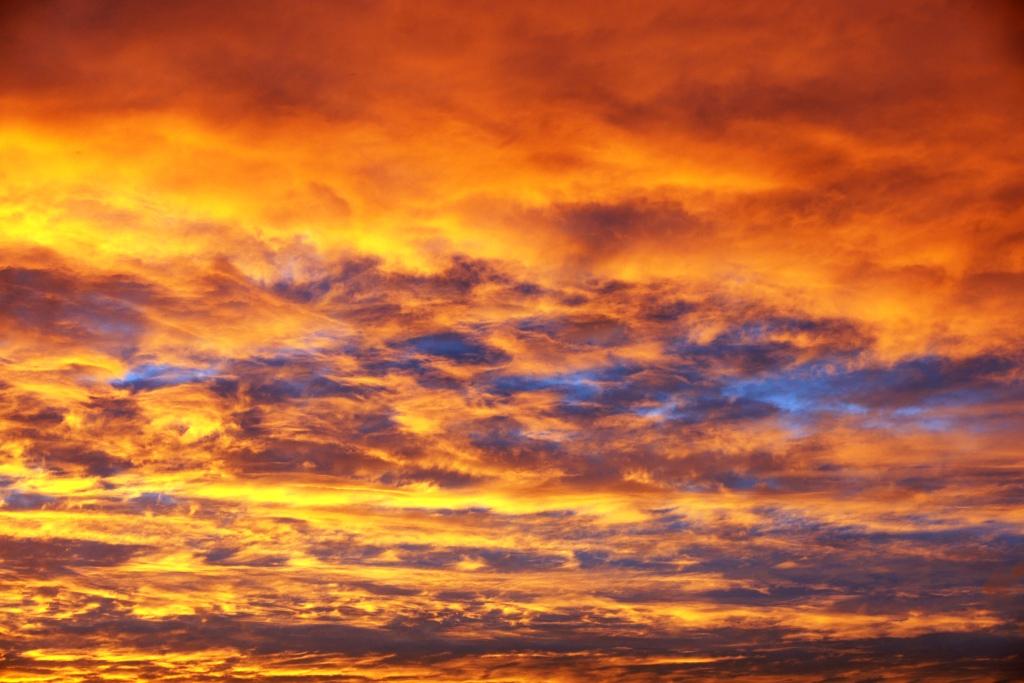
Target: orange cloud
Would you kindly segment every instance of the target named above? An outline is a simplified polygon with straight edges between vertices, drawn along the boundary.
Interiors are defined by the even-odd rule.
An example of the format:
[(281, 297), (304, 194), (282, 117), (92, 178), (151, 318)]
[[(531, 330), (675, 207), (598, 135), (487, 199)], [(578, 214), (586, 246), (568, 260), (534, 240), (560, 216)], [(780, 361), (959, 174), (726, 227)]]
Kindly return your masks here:
[(151, 3), (9, 2), (0, 13), (0, 459), (0, 678), (15, 680), (313, 680), (382, 679), (507, 680), (811, 680), (842, 676), (1001, 681), (1021, 667), (1022, 434), (1024, 257), (1019, 14), (1008, 4), (891, 3), (763, 5), (521, 3), (488, 7), (459, 3)]

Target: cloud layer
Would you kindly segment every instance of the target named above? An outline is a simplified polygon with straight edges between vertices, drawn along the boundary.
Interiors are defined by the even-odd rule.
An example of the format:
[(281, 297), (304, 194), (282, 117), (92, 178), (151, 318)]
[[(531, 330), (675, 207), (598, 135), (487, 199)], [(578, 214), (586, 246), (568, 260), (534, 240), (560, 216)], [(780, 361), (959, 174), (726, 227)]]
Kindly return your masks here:
[(825, 3), (707, 5), (698, 3), (510, 4), (95, 2), (9, 2), (0, 13), (0, 563), (0, 676), (16, 680), (748, 680), (1009, 680), (1024, 667), (1024, 420), (1024, 160), (1021, 16), (1010, 4)]

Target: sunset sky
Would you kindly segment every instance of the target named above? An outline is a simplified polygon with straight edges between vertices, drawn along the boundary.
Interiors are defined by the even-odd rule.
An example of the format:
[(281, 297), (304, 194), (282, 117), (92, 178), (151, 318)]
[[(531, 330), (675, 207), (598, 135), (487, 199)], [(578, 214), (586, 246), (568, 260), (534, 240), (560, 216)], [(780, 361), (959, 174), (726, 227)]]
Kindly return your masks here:
[(865, 1), (645, 2), (103, 1), (0, 0), (0, 681), (498, 681), (1008, 681), (1024, 675), (1024, 13), (1016, 2)]

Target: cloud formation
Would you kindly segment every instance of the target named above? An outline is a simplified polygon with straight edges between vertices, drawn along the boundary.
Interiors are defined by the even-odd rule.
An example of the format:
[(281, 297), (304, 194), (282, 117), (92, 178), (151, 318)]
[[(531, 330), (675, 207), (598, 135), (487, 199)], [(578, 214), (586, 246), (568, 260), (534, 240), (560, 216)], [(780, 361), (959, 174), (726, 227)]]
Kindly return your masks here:
[(0, 12), (0, 518), (0, 678), (15, 680), (808, 680), (1011, 680), (1024, 668), (1024, 420), (1024, 209), (1020, 14), (1008, 4), (825, 2), (770, 7), (753, 3), (552, 3), (98, 2), (8, 2)]

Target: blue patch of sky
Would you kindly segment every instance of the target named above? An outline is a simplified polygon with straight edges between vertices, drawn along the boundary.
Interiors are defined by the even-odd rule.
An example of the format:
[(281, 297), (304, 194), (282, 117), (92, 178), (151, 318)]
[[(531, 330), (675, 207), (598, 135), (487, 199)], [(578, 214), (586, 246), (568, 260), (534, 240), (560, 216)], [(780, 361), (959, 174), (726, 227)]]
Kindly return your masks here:
[(140, 391), (148, 390), (200, 381), (211, 377), (215, 372), (210, 368), (192, 368), (163, 364), (143, 364), (130, 369), (124, 376), (111, 382), (112, 387)]

